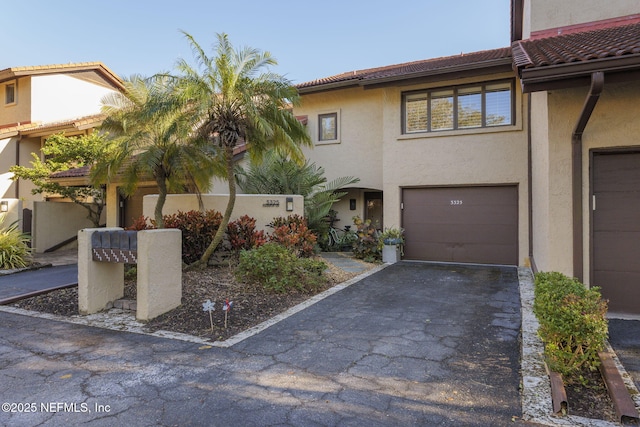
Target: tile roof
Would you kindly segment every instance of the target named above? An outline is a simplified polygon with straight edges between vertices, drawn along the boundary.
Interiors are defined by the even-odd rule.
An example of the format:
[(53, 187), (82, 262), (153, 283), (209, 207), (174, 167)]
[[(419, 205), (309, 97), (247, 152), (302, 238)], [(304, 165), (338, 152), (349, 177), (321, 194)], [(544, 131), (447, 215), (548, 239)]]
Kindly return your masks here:
[(300, 90), (317, 87), (361, 85), (372, 84), (387, 81), (394, 81), (430, 75), (451, 73), (463, 69), (494, 65), (498, 62), (511, 63), (511, 49), (507, 47), (496, 49), (417, 61), (368, 69), (352, 71), (299, 84), (295, 86)]
[(32, 123), (13, 124), (4, 127), (0, 127), (0, 138), (13, 136), (21, 133), (26, 135), (38, 132), (49, 132), (53, 133), (70, 127), (75, 129), (82, 130), (99, 126), (104, 119), (105, 116), (101, 114), (93, 115), (55, 122), (42, 123), (38, 122)]
[(640, 55), (640, 23), (636, 24), (579, 32), (551, 37), (518, 41), (513, 43), (513, 54), (514, 64), (519, 68), (532, 68), (584, 62), (595, 60), (620, 57), (630, 55)]
[(84, 62), (80, 63), (54, 64), (49, 65), (13, 67), (0, 70), (0, 82), (16, 78), (22, 76), (28, 76), (46, 74), (74, 73), (86, 71), (94, 71), (98, 73), (108, 80), (115, 87), (122, 89), (123, 87), (122, 81), (119, 76), (107, 67), (101, 62)]
[(91, 169), (91, 165), (86, 165), (79, 168), (74, 168), (63, 171), (57, 172), (50, 175), (51, 178), (83, 178), (88, 176)]

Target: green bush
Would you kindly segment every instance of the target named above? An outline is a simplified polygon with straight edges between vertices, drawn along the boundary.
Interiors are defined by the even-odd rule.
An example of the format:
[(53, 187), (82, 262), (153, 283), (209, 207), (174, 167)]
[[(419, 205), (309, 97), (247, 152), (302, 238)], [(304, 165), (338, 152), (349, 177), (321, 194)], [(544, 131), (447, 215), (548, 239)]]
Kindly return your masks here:
[[(0, 269), (7, 269), (24, 268), (31, 264), (32, 260), (31, 250), (28, 245), (30, 239), (28, 234), (23, 233), (18, 227), (17, 221), (7, 227), (0, 230)], [(0, 227), (3, 223), (5, 218), (3, 215), (0, 219)]]
[(298, 215), (291, 215), (285, 218), (283, 217), (276, 217), (270, 225), (275, 229), (270, 237), (271, 241), (282, 245), (291, 250), (296, 256), (303, 257), (311, 257), (315, 252), (315, 247), (317, 240), (317, 236), (308, 228), (306, 219)]
[(557, 272), (537, 273), (535, 277), (534, 305), (533, 309), (540, 323), (539, 334), (545, 345), (545, 358), (550, 369), (563, 374), (569, 383), (580, 379), (580, 373), (583, 369), (596, 370), (599, 365), (598, 351), (602, 350), (608, 334), (608, 326), (606, 318), (607, 302), (602, 300), (599, 288), (595, 287), (588, 289), (579, 281)]
[(356, 227), (357, 239), (353, 245), (353, 253), (356, 258), (362, 259), (368, 262), (373, 262), (381, 259), (381, 250), (379, 243), (378, 231), (375, 227), (371, 225), (371, 220), (363, 221), (359, 216), (355, 216), (353, 220)]
[(236, 277), (242, 281), (261, 284), (269, 290), (277, 292), (287, 292), (293, 289), (304, 291), (313, 290), (323, 285), (326, 281), (323, 275), (326, 265), (322, 262), (307, 258), (298, 258), (292, 251), (277, 243), (268, 243), (258, 248), (241, 252), (238, 268), (236, 270)]

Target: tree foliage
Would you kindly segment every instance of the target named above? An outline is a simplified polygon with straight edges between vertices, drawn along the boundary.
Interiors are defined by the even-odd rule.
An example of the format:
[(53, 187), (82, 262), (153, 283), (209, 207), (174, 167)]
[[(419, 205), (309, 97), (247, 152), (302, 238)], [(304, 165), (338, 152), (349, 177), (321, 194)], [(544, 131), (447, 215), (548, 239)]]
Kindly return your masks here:
[(121, 181), (126, 195), (132, 195), (141, 180), (154, 180), (158, 188), (158, 198), (154, 212), (154, 218), (159, 229), (164, 227), (162, 211), (168, 192), (184, 192), (187, 188), (194, 189), (198, 192), (208, 190), (213, 174), (213, 155), (207, 145), (192, 137), (193, 127), (185, 105), (175, 101), (172, 80), (162, 76), (147, 78), (133, 76), (124, 82), (125, 91), (112, 94), (103, 100), (103, 110), (108, 116), (102, 125), (114, 147), (110, 154), (99, 162), (93, 172), (94, 179), (100, 182)]
[(242, 142), (246, 142), (246, 150), (252, 158), (261, 158), (267, 150), (275, 149), (299, 161), (303, 158), (299, 144), (310, 144), (310, 139), (304, 126), (295, 118), (290, 109), (299, 99), (296, 88), (284, 77), (269, 71), (269, 67), (277, 63), (269, 53), (252, 48), (234, 49), (226, 34), (218, 34), (214, 56), (209, 56), (190, 34), (184, 33), (192, 48), (196, 62), (195, 67), (184, 60), (179, 61), (177, 68), (179, 73), (176, 86), (181, 104), (185, 106), (192, 121), (196, 139), (204, 142), (214, 149), (220, 175), (229, 182), (229, 199), (220, 229), (198, 263), (194, 263), (193, 267), (205, 265), (215, 249), (222, 240), (234, 206), (237, 192), (234, 174), (234, 149)]
[(75, 168), (94, 165), (98, 160), (106, 156), (109, 150), (109, 146), (104, 137), (96, 132), (85, 135), (68, 137), (63, 134), (51, 135), (46, 141), (42, 151), (43, 160), (37, 153), (32, 153), (31, 167), (15, 165), (9, 169), (14, 174), (12, 180), (22, 179), (31, 181), (35, 186), (31, 193), (36, 194), (55, 194), (67, 198), (86, 209), (88, 213), (88, 217), (96, 228), (100, 225), (100, 220), (105, 204), (104, 189), (98, 185), (65, 186), (50, 178), (53, 174)]

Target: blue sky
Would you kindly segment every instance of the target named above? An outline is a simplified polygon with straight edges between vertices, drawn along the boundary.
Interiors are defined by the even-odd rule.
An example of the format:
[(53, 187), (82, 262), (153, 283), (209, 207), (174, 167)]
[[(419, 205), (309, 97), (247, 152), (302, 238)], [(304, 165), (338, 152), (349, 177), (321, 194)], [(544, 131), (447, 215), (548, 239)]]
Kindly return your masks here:
[(296, 84), (348, 71), (509, 46), (510, 0), (407, 0), (381, 1), (325, 0), (305, 3), (291, 0), (173, 0), (116, 0), (108, 1), (86, 0), (22, 0), (11, 3), (10, 16), (17, 19), (4, 19), (0, 31), (0, 69), (20, 66), (99, 61), (124, 78), (133, 74), (151, 75), (158, 72), (172, 70), (178, 58), (193, 59), (190, 47), (180, 30), (190, 33), (209, 54), (217, 33), (226, 33), (235, 47), (249, 46), (269, 52), (279, 61), (275, 71), (286, 76)]

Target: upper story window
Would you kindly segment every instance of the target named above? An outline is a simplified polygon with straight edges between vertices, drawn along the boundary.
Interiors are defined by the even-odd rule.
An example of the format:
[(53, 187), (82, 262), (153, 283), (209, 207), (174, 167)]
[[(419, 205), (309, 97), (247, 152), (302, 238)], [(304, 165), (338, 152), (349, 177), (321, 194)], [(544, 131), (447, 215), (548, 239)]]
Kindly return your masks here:
[(334, 141), (338, 139), (338, 117), (337, 113), (328, 113), (326, 114), (320, 114), (318, 117), (318, 141)]
[(449, 130), (480, 128), (509, 125), (513, 125), (514, 98), (512, 81), (502, 81), (476, 85), (407, 93), (403, 94), (403, 133), (432, 132)]
[(4, 102), (6, 105), (11, 104), (15, 104), (16, 102), (16, 84), (14, 83), (9, 83), (4, 85)]

